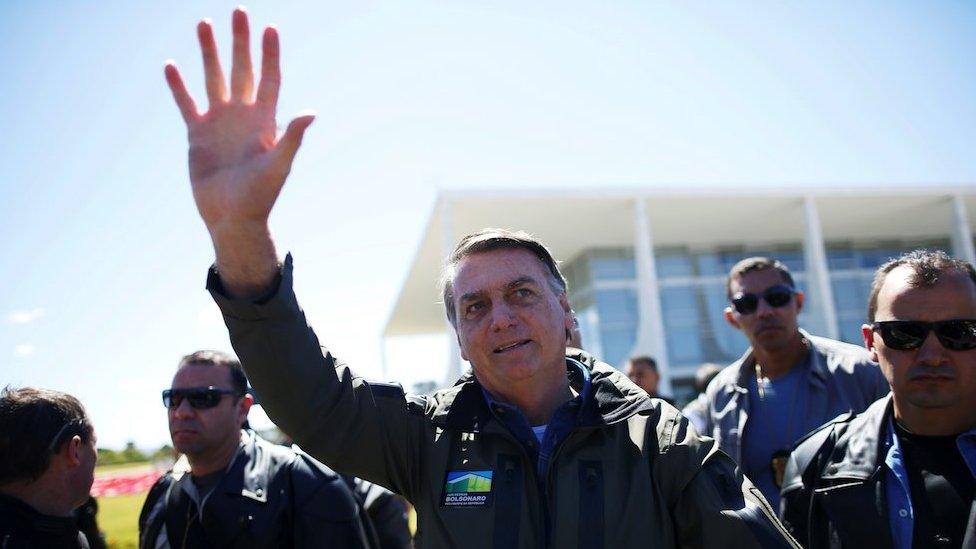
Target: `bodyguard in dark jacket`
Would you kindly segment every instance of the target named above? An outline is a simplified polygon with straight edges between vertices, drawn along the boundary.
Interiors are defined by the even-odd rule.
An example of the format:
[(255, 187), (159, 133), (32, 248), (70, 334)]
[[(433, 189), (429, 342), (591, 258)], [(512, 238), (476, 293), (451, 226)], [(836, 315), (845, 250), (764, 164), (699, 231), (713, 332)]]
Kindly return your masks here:
[(869, 322), (861, 329), (867, 348), (879, 363), (892, 388), (891, 396), (874, 403), (862, 415), (845, 415), (810, 435), (792, 452), (782, 493), (781, 517), (796, 538), (808, 548), (976, 548), (976, 322), (976, 272), (971, 265), (938, 252), (916, 251), (881, 266), (875, 278), (869, 304)]
[(367, 548), (368, 542), (360, 517), (360, 507), (343, 479), (330, 469), (295, 448), (279, 446), (262, 439), (252, 431), (241, 429), (253, 398), (245, 392), (247, 382), (239, 363), (227, 354), (211, 351), (200, 351), (184, 357), (174, 377), (172, 388), (163, 392), (163, 400), (169, 410), (169, 425), (174, 448), (187, 456), (188, 470), (171, 471), (161, 478), (150, 491), (140, 516), (140, 548), (147, 549), (164, 547), (181, 548), (228, 547)]

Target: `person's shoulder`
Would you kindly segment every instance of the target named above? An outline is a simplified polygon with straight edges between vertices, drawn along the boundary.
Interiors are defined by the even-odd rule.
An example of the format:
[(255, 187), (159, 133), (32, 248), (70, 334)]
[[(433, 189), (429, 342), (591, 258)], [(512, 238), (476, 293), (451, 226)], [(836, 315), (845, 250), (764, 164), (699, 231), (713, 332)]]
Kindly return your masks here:
[(706, 398), (713, 399), (718, 394), (724, 392), (725, 388), (737, 385), (739, 381), (742, 359), (739, 359), (722, 369), (712, 380), (706, 388), (705, 392)]
[(834, 360), (828, 360), (828, 367), (834, 367), (841, 366), (853, 369), (864, 365), (877, 366), (872, 360), (869, 351), (863, 346), (819, 336), (807, 335), (807, 337), (816, 350), (822, 354)]

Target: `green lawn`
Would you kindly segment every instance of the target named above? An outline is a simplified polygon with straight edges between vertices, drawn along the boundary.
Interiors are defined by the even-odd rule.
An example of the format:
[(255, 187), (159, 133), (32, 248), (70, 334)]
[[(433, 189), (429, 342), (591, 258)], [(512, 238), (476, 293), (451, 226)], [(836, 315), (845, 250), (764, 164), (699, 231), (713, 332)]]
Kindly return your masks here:
[(146, 497), (146, 493), (124, 495), (98, 498), (98, 505), (99, 509), (97, 518), (100, 529), (105, 533), (109, 547), (120, 549), (135, 549), (138, 545), (138, 518), (143, 503)]
[(96, 475), (109, 472), (115, 473), (130, 470), (149, 469), (152, 465), (152, 463), (148, 461), (142, 462), (135, 462), (112, 464), (97, 464), (95, 471)]

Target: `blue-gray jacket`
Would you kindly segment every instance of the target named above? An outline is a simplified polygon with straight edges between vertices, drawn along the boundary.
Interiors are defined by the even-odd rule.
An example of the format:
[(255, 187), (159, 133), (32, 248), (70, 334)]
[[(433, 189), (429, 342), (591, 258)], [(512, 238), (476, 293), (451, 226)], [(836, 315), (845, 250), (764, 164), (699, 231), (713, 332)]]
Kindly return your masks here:
[[(841, 414), (850, 411), (858, 413), (889, 392), (889, 386), (877, 364), (871, 361), (868, 351), (862, 347), (822, 337), (812, 336), (801, 329), (802, 334), (810, 343), (808, 390), (805, 413), (801, 415), (803, 428), (795, 434), (797, 439)], [(705, 434), (714, 438), (721, 449), (741, 464), (742, 456), (741, 439), (748, 424), (749, 410), (748, 388), (753, 365), (751, 347), (739, 360), (722, 370), (706, 389), (708, 404)]]

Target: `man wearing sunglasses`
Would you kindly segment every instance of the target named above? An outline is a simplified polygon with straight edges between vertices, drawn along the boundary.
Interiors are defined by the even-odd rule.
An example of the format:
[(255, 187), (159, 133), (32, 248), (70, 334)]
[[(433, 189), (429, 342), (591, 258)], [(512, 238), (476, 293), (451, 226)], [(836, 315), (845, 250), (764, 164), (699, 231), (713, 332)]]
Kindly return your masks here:
[(168, 410), (169, 426), (174, 448), (187, 456), (189, 474), (171, 471), (158, 480), (148, 495), (139, 518), (140, 548), (269, 547), (303, 547), (356, 548), (367, 547), (365, 531), (359, 517), (360, 511), (347, 485), (335, 472), (298, 450), (269, 443), (249, 429), (242, 429), (254, 399), (246, 392), (247, 380), (239, 362), (227, 354), (214, 351), (198, 351), (182, 359), (169, 389), (163, 391), (162, 400)]
[(714, 437), (724, 451), (734, 458), (772, 504), (777, 505), (788, 455), (795, 442), (808, 432), (847, 410), (861, 411), (889, 391), (884, 377), (864, 348), (812, 335), (798, 328), (798, 316), (804, 304), (805, 294), (796, 289), (792, 275), (783, 263), (767, 257), (751, 257), (738, 262), (730, 271), (727, 283), (727, 293), (730, 303), (724, 312), (726, 320), (745, 335), (751, 345), (744, 356), (721, 372), (707, 389), (706, 434)]
[(969, 263), (951, 258), (942, 252), (915, 251), (880, 266), (871, 288), (867, 323), (861, 328), (866, 347), (881, 366), (891, 388), (891, 396), (878, 401), (858, 416), (844, 415), (809, 436), (792, 453), (783, 490), (782, 516), (798, 539), (808, 548), (863, 547), (906, 549), (913, 547), (953, 548), (976, 547), (976, 506), (974, 500), (976, 465), (976, 271)]
[(88, 548), (102, 540), (93, 539), (91, 544), (79, 528), (75, 511), (87, 501), (94, 476), (94, 467), (97, 460), (96, 437), (92, 424), (81, 403), (71, 395), (57, 391), (25, 387), (18, 389), (7, 388), (0, 392), (0, 547)]

